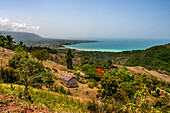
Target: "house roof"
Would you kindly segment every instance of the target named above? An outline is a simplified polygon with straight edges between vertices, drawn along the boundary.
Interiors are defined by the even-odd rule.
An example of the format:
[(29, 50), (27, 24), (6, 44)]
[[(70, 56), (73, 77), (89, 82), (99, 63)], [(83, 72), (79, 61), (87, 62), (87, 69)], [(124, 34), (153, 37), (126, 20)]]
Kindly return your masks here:
[(68, 73), (64, 73), (60, 75), (60, 78), (64, 80), (68, 81), (72, 78), (78, 79), (76, 77)]

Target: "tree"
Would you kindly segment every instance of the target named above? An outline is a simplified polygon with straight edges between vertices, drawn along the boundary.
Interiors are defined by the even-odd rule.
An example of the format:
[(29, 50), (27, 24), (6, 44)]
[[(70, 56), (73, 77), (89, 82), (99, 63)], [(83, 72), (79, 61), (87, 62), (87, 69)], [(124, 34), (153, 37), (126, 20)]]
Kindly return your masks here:
[(19, 62), (20, 63), (20, 67), (18, 69), (20, 72), (22, 81), (23, 81), (25, 86), (24, 93), (26, 95), (28, 87), (29, 86), (34, 84), (32, 82), (36, 79), (42, 77), (43, 73), (45, 73), (45, 69), (43, 65), (38, 61), (35, 60), (31, 58), (27, 58), (23, 57)]
[(10, 36), (12, 35), (7, 35), (6, 37), (2, 35), (0, 35), (0, 46), (4, 47), (2, 48), (13, 49), (13, 44), (16, 42), (13, 41), (13, 37)]
[(9, 49), (13, 49), (13, 45), (14, 41), (13, 42), (13, 37), (10, 36), (12, 35), (7, 35), (6, 37), (5, 44), (5, 48)]
[(73, 69), (72, 64), (72, 58), (74, 57), (70, 49), (69, 48), (67, 52), (66, 53), (66, 57), (65, 55), (67, 66), (68, 69)]
[(116, 79), (114, 75), (116, 74), (116, 70), (111, 70), (108, 72), (103, 74), (101, 80), (100, 84), (101, 82), (101, 90), (98, 91), (100, 92), (102, 97), (108, 96), (112, 96), (116, 93), (118, 86), (117, 80)]
[(106, 64), (106, 68), (109, 69), (111, 69), (113, 63), (112, 60), (107, 60)]
[(85, 65), (83, 64), (88, 64), (89, 60), (89, 58), (85, 56), (84, 56), (82, 57), (81, 58), (81, 66)]
[(23, 41), (20, 41), (18, 45), (21, 45), (19, 46), (23, 47)]
[(121, 79), (121, 82), (130, 82), (134, 80), (134, 76), (132, 72), (131, 74), (130, 70), (129, 72), (126, 67), (121, 68), (123, 69), (118, 70), (115, 76)]
[(6, 39), (6, 37), (2, 35), (0, 35), (0, 46), (4, 47), (5, 46), (5, 42), (4, 42)]
[(0, 58), (1, 63), (1, 67), (2, 69), (2, 64), (3, 58)]
[(18, 70), (20, 77), (20, 83), (21, 83), (25, 85), (24, 94), (26, 97), (28, 93), (28, 86), (41, 86), (42, 84), (43, 83), (51, 81), (52, 75), (45, 70), (45, 68), (42, 63), (37, 60), (33, 60), (35, 59), (29, 57), (27, 53), (23, 51), (24, 52), (20, 52), (23, 50), (20, 48), (21, 51), (19, 52), (16, 51), (16, 55), (15, 53), (9, 61), (9, 66), (13, 67), (14, 69)]
[(31, 54), (39, 60), (44, 61), (42, 60), (47, 60), (50, 56), (50, 55), (47, 51), (43, 49), (42, 50), (36, 49), (38, 50), (33, 51)]

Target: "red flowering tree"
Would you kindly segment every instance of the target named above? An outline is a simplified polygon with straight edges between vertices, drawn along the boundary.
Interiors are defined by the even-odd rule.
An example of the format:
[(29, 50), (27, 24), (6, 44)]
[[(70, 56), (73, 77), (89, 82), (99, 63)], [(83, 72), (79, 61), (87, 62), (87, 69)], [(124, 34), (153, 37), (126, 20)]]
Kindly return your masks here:
[(102, 69), (100, 68), (96, 68), (98, 74), (102, 75), (103, 73)]

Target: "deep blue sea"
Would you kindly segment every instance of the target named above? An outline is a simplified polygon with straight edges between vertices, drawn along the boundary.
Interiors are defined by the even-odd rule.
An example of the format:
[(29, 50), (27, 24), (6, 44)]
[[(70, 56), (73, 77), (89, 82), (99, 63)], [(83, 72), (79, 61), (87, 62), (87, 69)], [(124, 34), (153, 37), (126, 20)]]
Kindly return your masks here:
[(99, 42), (84, 43), (72, 45), (65, 45), (65, 47), (67, 47), (75, 49), (91, 51), (99, 51), (116, 52), (126, 51), (137, 50), (143, 50), (153, 46), (166, 44), (169, 43), (170, 43), (170, 39), (97, 39), (99, 40), (95, 40)]

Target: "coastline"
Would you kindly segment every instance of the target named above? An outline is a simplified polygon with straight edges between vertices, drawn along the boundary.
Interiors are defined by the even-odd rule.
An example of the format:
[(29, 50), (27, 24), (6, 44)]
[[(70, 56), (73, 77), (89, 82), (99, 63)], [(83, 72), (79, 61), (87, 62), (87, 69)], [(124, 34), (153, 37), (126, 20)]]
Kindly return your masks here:
[(92, 52), (92, 50), (90, 50), (78, 49), (70, 47), (68, 47), (64, 45), (63, 46), (65, 47), (58, 47), (55, 49), (72, 49), (78, 51), (87, 51)]
[[(94, 49), (94, 50), (88, 50), (88, 49), (77, 49), (77, 48), (69, 47), (67, 45), (63, 45), (64, 47), (62, 47), (60, 49), (72, 49), (77, 51), (87, 51), (87, 52), (94, 52), (97, 51), (97, 52), (123, 52), (123, 51), (126, 51), (126, 50), (102, 50), (102, 49), (98, 49), (98, 50), (96, 50)], [(131, 51), (130, 49), (129, 51)], [(59, 49), (59, 48), (58, 49)], [(127, 50), (128, 51), (128, 50)], [(133, 51), (133, 50), (132, 51)]]
[[(69, 49), (67, 48), (72, 49), (78, 51), (83, 51), (96, 52), (94, 51), (99, 52), (125, 52), (130, 51), (128, 52), (132, 51), (145, 50), (151, 47), (165, 45), (165, 44), (169, 44), (169, 42), (167, 43), (168, 42), (164, 42), (162, 43), (152, 44), (151, 42), (151, 44), (144, 47), (129, 48), (125, 49), (126, 48), (122, 49), (124, 48), (119, 49), (115, 49), (105, 48), (98, 48), (90, 49), (92, 48), (85, 49), (81, 49), (80, 47), (80, 49), (75, 47), (71, 47), (68, 45), (62, 45), (64, 46), (63, 49)], [(101, 47), (102, 45), (100, 41)], [(73, 45), (75, 45), (74, 43)]]

